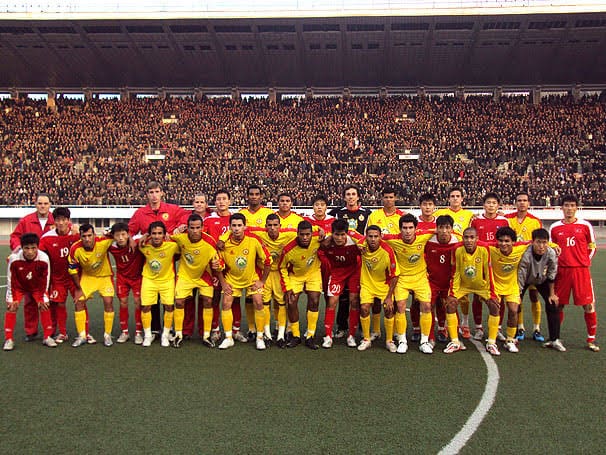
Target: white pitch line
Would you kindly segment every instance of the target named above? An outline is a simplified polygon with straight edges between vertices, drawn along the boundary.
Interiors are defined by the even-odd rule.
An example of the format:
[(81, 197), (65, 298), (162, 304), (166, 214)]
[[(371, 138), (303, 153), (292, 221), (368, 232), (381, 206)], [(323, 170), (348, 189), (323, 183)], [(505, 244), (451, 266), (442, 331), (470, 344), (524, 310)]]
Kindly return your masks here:
[(480, 402), (463, 427), (454, 437), (449, 444), (443, 447), (438, 455), (443, 455), (458, 454), (477, 430), (494, 403), (496, 396), (500, 376), (497, 365), (490, 354), (486, 352), (483, 344), (472, 339), (472, 342), (480, 353), (486, 365), (488, 374), (485, 388)]

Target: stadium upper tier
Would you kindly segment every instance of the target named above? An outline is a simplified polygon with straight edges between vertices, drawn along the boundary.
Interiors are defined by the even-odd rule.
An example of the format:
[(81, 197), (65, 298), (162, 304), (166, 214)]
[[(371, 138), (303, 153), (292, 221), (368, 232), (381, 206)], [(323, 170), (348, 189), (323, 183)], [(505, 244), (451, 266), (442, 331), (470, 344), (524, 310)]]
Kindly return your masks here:
[[(465, 100), (428, 98), (389, 97), (348, 99), (320, 98), (271, 104), (266, 100), (236, 102), (226, 98), (197, 101), (185, 99), (78, 102), (58, 99), (58, 112), (48, 112), (43, 102), (3, 100), (0, 115), (1, 154), (3, 169), (0, 205), (28, 205), (37, 192), (49, 192), (55, 204), (144, 204), (146, 181), (160, 180), (170, 201), (188, 204), (196, 193), (227, 188), (233, 193), (235, 204), (243, 204), (246, 186), (255, 183), (264, 187), (270, 201), (281, 192), (290, 192), (296, 205), (307, 205), (318, 192), (326, 194), (332, 204), (338, 204), (345, 184), (359, 184), (365, 204), (379, 204), (382, 187), (395, 187), (402, 204), (415, 205), (419, 194), (429, 191), (445, 202), (450, 186), (461, 186), (467, 193), (467, 205), (478, 205), (484, 192), (496, 190), (508, 202), (522, 189), (530, 191), (534, 205), (556, 205), (561, 194), (574, 191), (585, 205), (606, 205), (606, 122), (606, 100), (593, 97), (576, 102), (570, 97), (545, 98), (540, 105), (531, 105), (525, 97), (504, 97), (498, 104), (486, 97), (469, 97)], [(145, 154), (158, 149), (166, 159), (146, 161)], [(419, 154), (419, 160), (397, 159), (407, 149)]]

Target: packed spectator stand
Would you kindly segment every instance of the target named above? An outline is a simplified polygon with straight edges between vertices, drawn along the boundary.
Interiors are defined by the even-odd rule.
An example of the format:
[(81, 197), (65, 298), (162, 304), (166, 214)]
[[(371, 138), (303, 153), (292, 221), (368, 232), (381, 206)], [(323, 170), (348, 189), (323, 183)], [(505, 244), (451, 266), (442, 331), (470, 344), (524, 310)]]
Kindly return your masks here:
[[(534, 205), (557, 205), (559, 195), (575, 192), (584, 205), (606, 206), (606, 96), (575, 99), (571, 97), (546, 97), (536, 106), (526, 96), (502, 97), (498, 103), (485, 96), (469, 96), (465, 100), (452, 97), (374, 97), (290, 99), (273, 104), (265, 100), (234, 101), (225, 97), (197, 101), (182, 98), (78, 101), (58, 99), (56, 112), (46, 109), (46, 102), (4, 100), (0, 105), (1, 158), (3, 167), (0, 205), (30, 205), (37, 192), (48, 192), (56, 205), (145, 205), (145, 184), (152, 179), (162, 181), (169, 201), (189, 205), (194, 194), (230, 188), (235, 205), (243, 203), (246, 187), (254, 182), (264, 187), (270, 201), (282, 192), (292, 193), (294, 205), (308, 205), (316, 193), (325, 193), (333, 205), (340, 204), (343, 187), (351, 182), (360, 186), (364, 204), (379, 205), (382, 187), (395, 187), (400, 205), (416, 205), (419, 194), (429, 191), (445, 204), (448, 188), (457, 185), (467, 190), (466, 205), (480, 205), (483, 193), (496, 190), (505, 201), (512, 201), (518, 190), (529, 190)], [(145, 153), (155, 147), (166, 151), (166, 160), (145, 161)], [(405, 150), (419, 151), (419, 160), (400, 160), (397, 155)], [(165, 123), (162, 118), (169, 113), (177, 114), (177, 123)]]

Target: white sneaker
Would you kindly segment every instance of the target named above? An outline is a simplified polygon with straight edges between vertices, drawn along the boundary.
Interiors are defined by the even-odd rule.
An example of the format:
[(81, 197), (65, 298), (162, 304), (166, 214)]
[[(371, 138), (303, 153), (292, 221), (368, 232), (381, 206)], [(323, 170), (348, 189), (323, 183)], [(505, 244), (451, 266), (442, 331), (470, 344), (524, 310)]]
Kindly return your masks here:
[(433, 354), (433, 348), (430, 342), (423, 342), (425, 343), (421, 343), (419, 347), (420, 352), (424, 353), (425, 354)]
[(8, 339), (4, 342), (3, 349), (5, 351), (12, 351), (14, 348), (14, 343), (13, 339)]
[(87, 334), (86, 339), (86, 343), (89, 344), (96, 344), (97, 342), (93, 336), (89, 334)]
[(507, 341), (507, 339), (505, 335), (503, 334), (501, 330), (499, 330), (497, 334), (497, 340), (499, 341), (503, 341), (503, 342)]
[(79, 347), (85, 344), (87, 344), (87, 338), (85, 338), (78, 336), (78, 338), (77, 336), (72, 344), (72, 347)]
[(504, 343), (504, 348), (511, 353), (517, 353), (520, 351), (519, 350), (514, 340), (509, 340)]
[(127, 342), (130, 338), (129, 333), (127, 332), (122, 332), (118, 338), (116, 342), (121, 344)]
[(381, 333), (377, 332), (372, 332), (370, 336), (371, 343), (373, 341), (375, 341), (381, 337)]
[(261, 336), (261, 338), (257, 337), (256, 340), (256, 349), (259, 350), (264, 350), (266, 349), (266, 345), (264, 340)]
[(401, 339), (403, 340), (400, 340), (397, 347), (396, 352), (400, 354), (404, 354), (407, 352), (408, 348), (407, 340), (405, 339)]
[(54, 348), (57, 347), (57, 344), (55, 340), (50, 336), (49, 336), (42, 341), (43, 345)]
[(170, 339), (169, 334), (165, 333), (162, 333), (161, 338), (161, 346), (164, 347), (169, 347), (170, 345)]
[(144, 336), (141, 345), (144, 347), (150, 347), (155, 338), (154, 335), (150, 335), (152, 336)]
[(473, 339), (476, 340), (481, 341), (483, 340), (485, 335), (483, 329), (481, 328), (477, 328), (473, 336)]
[(566, 349), (562, 343), (561, 340), (557, 339), (555, 341), (551, 342), (551, 346), (554, 350), (555, 349), (560, 352), (566, 352)]
[(215, 343), (216, 343), (220, 340), (221, 336), (220, 330), (217, 329), (212, 331), (210, 336), (210, 340)]
[(500, 356), (500, 353), (496, 344), (497, 343), (487, 343), (485, 347), (486, 351), (490, 354), (494, 356)]
[(67, 334), (58, 334), (55, 338), (55, 342), (59, 344), (64, 343), (62, 342), (68, 341), (69, 338)]
[(144, 340), (143, 336), (141, 332), (136, 332), (135, 335), (134, 339), (134, 343), (137, 345), (141, 345), (142, 344)]
[(354, 336), (350, 335), (347, 338), (346, 342), (348, 347), (356, 348), (357, 344)]
[(328, 349), (332, 347), (333, 343), (333, 341), (331, 337), (329, 336), (325, 336), (323, 339), (322, 346), (323, 348)]
[(396, 353), (397, 351), (397, 347), (394, 341), (392, 340), (388, 340), (385, 345), (387, 350), (391, 353)]
[(113, 345), (113, 343), (111, 335), (107, 333), (104, 333), (103, 338), (103, 343), (105, 347), (109, 347)]
[(233, 338), (227, 336), (219, 346), (219, 349), (223, 349), (221, 350), (227, 349), (233, 347), (235, 343)]
[[(242, 343), (247, 343), (248, 341), (247, 337), (243, 335), (240, 331), (238, 331), (233, 333), (233, 338), (229, 338), (232, 340), (232, 343), (234, 339), (235, 340)], [(222, 342), (220, 346), (223, 344)], [(222, 348), (224, 349), (226, 349), (227, 348)], [(221, 350), (221, 347), (219, 347), (220, 348)]]
[(360, 351), (364, 351), (370, 348), (372, 343), (371, 342), (369, 339), (362, 339), (360, 343), (357, 347), (357, 350)]
[(347, 335), (347, 331), (343, 330), (339, 330), (335, 333), (334, 338), (338, 339), (343, 338)]

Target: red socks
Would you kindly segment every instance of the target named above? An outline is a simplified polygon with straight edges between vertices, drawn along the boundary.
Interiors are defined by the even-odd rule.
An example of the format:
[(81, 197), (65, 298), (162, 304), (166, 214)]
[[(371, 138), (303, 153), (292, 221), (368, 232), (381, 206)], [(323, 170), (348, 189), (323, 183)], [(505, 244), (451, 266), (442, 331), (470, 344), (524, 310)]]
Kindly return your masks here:
[(325, 332), (326, 336), (330, 336), (332, 338), (334, 322), (335, 318), (335, 309), (333, 308), (326, 308), (325, 313), (325, 318), (324, 322)]
[(350, 308), (349, 315), (349, 335), (354, 336), (355, 336), (356, 333), (358, 328), (360, 315), (360, 310), (358, 309), (354, 309)]
[(595, 340), (597, 328), (597, 315), (595, 311), (590, 313), (584, 313), (585, 321), (587, 328), (587, 342), (594, 342)]

